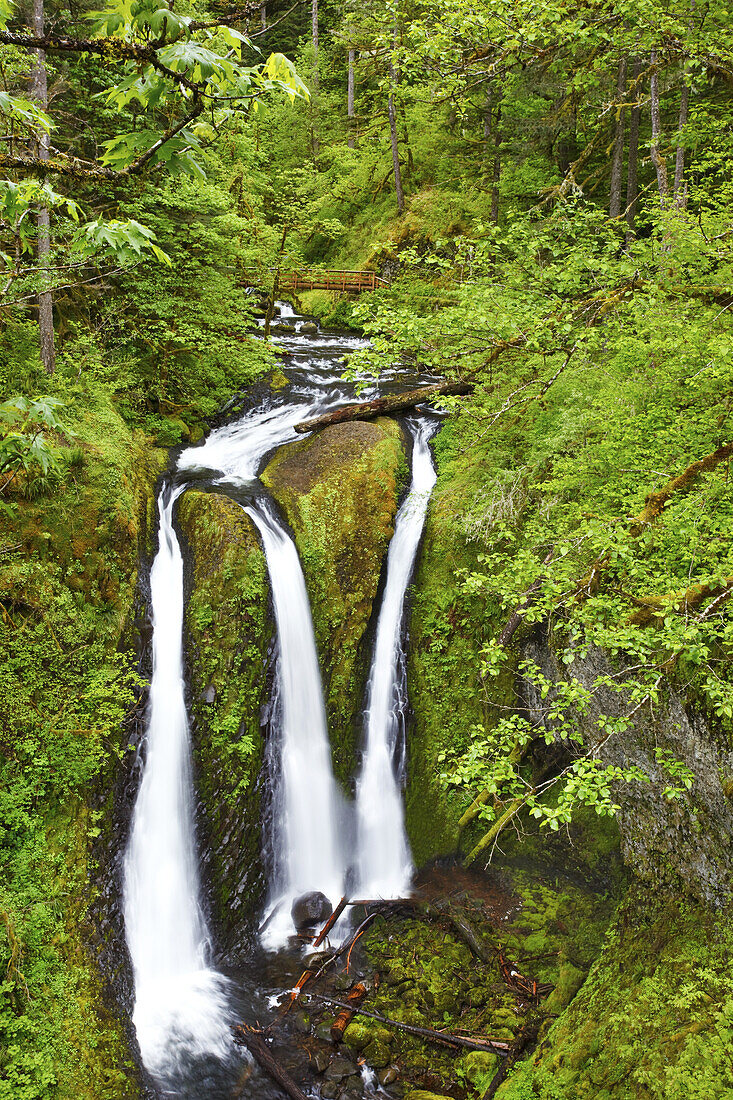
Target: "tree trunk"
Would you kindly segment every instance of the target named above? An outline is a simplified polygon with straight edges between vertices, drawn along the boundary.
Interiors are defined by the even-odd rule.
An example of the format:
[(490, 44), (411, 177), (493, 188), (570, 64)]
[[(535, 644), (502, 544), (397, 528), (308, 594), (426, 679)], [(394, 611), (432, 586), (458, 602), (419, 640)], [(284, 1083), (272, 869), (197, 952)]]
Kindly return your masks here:
[(494, 158), (492, 188), (491, 221), (493, 225), (498, 225), (499, 212), (499, 185), (501, 169), (500, 143), (501, 141), (500, 127), (501, 117), (501, 101), (497, 107), (495, 122), (494, 141)]
[(415, 390), (376, 399), (372, 401), (347, 405), (332, 411), (295, 424), (295, 432), (302, 433), (316, 430), (329, 425), (348, 421), (372, 419), (379, 416), (392, 414), (429, 402), (438, 396), (447, 395), (461, 396), (473, 392), (473, 385), (460, 382), (445, 382), (437, 384), (425, 386)]
[[(398, 211), (400, 215), (404, 213), (404, 195), (399, 157), (394, 90), (398, 83), (398, 77), (394, 62), (394, 52), (390, 56), (389, 70), (390, 86), (390, 93), (388, 101), (388, 110), (394, 177)], [(393, 32), (393, 45), (396, 49), (397, 39), (397, 29), (395, 24)]]
[(355, 103), (354, 72), (355, 50), (349, 48), (348, 55), (348, 80), (347, 91), (348, 147), (353, 149), (355, 146), (354, 124), (355, 120)]
[(261, 28), (264, 32), (267, 28), (267, 16), (266, 3), (262, 2), (260, 10), (261, 18)]
[(678, 140), (676, 154), (674, 185), (674, 198), (676, 207), (681, 210), (686, 204), (686, 189), (684, 185), (684, 149), (683, 138), (684, 128), (687, 122), (689, 103), (689, 88), (683, 72), (683, 83), (681, 93), (678, 129)]
[(656, 47), (651, 50), (651, 87), (650, 102), (652, 133), (650, 153), (656, 172), (660, 197), (660, 205), (663, 210), (666, 206), (669, 190), (667, 167), (666, 160), (661, 151), (661, 124), (660, 113), (659, 80), (657, 62), (658, 55)]
[(487, 86), (485, 105), (483, 116), (484, 168), (485, 176), (487, 180), (493, 180), (492, 142), (491, 144), (493, 116), (492, 113), (493, 89), (491, 82)]
[(310, 103), (311, 125), (311, 143), (314, 160), (318, 157), (320, 148), (318, 133), (318, 104), (317, 104), (319, 85), (318, 57), (319, 49), (318, 6), (318, 0), (312, 0), (312, 31), (313, 65), (312, 92)]
[[(628, 155), (626, 202), (626, 218), (627, 224), (626, 245), (627, 249), (635, 234), (635, 221), (638, 199), (638, 158), (641, 110), (638, 105), (631, 108), (629, 124)], [(638, 80), (642, 70), (642, 63), (638, 59), (634, 61), (632, 72), (634, 83)], [(634, 92), (637, 99), (639, 95), (639, 88)]]
[[(617, 109), (618, 114), (611, 163), (609, 210), (609, 218), (614, 219), (619, 217), (621, 212), (622, 178), (625, 120), (624, 107), (619, 105)], [(625, 89), (626, 83), (627, 63), (625, 58), (619, 62), (617, 84), (617, 101), (620, 105)]]
[[(55, 344), (54, 337), (52, 292), (48, 290), (38, 294), (39, 327), (41, 359), (45, 370), (49, 375), (55, 372)], [(48, 105), (47, 74), (44, 50), (38, 49), (32, 71), (32, 96), (41, 108), (46, 109)], [(37, 218), (38, 237), (37, 245), (39, 268), (47, 267), (51, 250), (50, 227), (50, 213), (47, 207), (43, 206), (38, 209)], [(33, 28), (36, 35), (41, 38), (44, 33), (44, 0), (33, 0)], [(42, 131), (38, 140), (38, 156), (40, 160), (48, 160), (50, 153), (50, 136)]]

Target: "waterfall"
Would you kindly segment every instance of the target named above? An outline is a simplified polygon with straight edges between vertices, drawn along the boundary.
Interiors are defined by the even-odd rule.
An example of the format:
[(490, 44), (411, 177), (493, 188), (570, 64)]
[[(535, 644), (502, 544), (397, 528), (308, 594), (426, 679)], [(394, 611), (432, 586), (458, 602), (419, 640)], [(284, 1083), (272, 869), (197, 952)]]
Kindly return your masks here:
[(332, 773), (330, 748), (318, 661), (307, 590), (295, 545), (266, 500), (260, 500), (245, 509), (260, 531), (270, 576), (278, 637), (277, 693), (278, 701), (278, 779), (274, 799), (271, 846), (274, 861), (270, 892), (270, 918), (262, 940), (269, 949), (282, 946), (291, 932), (290, 905), (297, 895), (314, 890), (324, 891), (334, 905), (343, 892), (345, 873), (345, 808)]
[(182, 647), (183, 611), (183, 562), (172, 521), (172, 511), (180, 489), (167, 497), (164, 489), (159, 498), (159, 547), (150, 576), (153, 623), (153, 669), (146, 740), (147, 752), (144, 772), (133, 814), (131, 834), (124, 865), (124, 909), (126, 936), (134, 973), (135, 997), (133, 1019), (144, 1064), (153, 1074), (174, 1071), (181, 1056), (226, 1055), (229, 1039), (224, 978), (208, 966), (209, 934), (200, 905), (193, 814), (189, 728), (185, 700)]
[(389, 546), (385, 587), (378, 619), (367, 697), (365, 750), (356, 795), (358, 894), (363, 897), (400, 897), (409, 889), (412, 872), (412, 863), (405, 827), (401, 788), (404, 777), (404, 739), (399, 735), (407, 702), (402, 642), (405, 593), (412, 573), (430, 496), (436, 477), (428, 441), (435, 431), (435, 422), (422, 421), (408, 422), (414, 441), (410, 492), (397, 513), (394, 534)]

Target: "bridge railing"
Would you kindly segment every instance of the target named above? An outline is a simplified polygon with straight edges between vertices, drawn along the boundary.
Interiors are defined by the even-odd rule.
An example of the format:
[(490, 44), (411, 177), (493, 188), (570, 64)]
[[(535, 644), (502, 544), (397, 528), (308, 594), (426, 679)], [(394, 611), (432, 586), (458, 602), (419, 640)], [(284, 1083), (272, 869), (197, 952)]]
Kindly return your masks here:
[[(279, 273), (277, 280), (277, 290), (284, 291), (331, 290), (347, 293), (359, 293), (376, 289), (389, 283), (372, 271), (340, 270), (298, 269)], [(250, 269), (240, 273), (240, 282), (245, 286), (262, 286), (275, 281), (275, 272), (257, 272)]]

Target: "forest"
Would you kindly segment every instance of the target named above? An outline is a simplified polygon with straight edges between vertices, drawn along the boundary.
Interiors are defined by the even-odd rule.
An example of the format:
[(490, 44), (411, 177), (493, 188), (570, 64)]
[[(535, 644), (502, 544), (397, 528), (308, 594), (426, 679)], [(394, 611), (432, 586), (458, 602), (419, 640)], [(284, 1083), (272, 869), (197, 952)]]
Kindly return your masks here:
[(248, 0), (0, 0), (0, 1100), (321, 1097), (325, 1100), (722, 1100), (733, 1097), (733, 846), (733, 9), (722, 0)]

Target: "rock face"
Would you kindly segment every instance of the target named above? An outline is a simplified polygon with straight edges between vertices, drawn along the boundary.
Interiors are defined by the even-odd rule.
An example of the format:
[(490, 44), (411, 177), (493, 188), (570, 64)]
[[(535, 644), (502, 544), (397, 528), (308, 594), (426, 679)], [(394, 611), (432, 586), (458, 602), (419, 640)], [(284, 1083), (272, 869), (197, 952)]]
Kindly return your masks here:
[(177, 520), (190, 552), (187, 582), (190, 587), (186, 608), (186, 652), (190, 683), (197, 790), (204, 807), (204, 874), (213, 884), (215, 915), (225, 948), (230, 951), (241, 945), (241, 931), (247, 917), (257, 907), (264, 887), (261, 854), (259, 776), (264, 752), (259, 716), (266, 697), (267, 652), (274, 631), (268, 615), (269, 592), (265, 559), (253, 523), (238, 504), (219, 494), (189, 491), (178, 501)]
[[(706, 905), (724, 907), (733, 894), (733, 805), (722, 784), (733, 774), (733, 753), (730, 744), (717, 736), (702, 715), (689, 708), (675, 691), (669, 691), (666, 701), (660, 704), (652, 717), (646, 707), (626, 733), (610, 738), (603, 747), (602, 758), (608, 765), (640, 767), (650, 778), (650, 783), (626, 783), (618, 792), (618, 821), (624, 860), (637, 876), (655, 889), (666, 887), (682, 890)], [(561, 672), (546, 636), (538, 629), (523, 646), (524, 654), (536, 662), (549, 679), (556, 680), (571, 674), (589, 688), (597, 677), (614, 672), (604, 654), (596, 648)], [(655, 749), (667, 750), (674, 759), (682, 761), (696, 776), (691, 789), (672, 801), (663, 795), (671, 781), (656, 759)], [(594, 723), (599, 714), (617, 715), (623, 712), (624, 700), (619, 694), (601, 687), (581, 724), (587, 741), (591, 740)], [(539, 712), (539, 702), (530, 687), (525, 687), (528, 703)]]
[(373, 421), (334, 425), (309, 438), (281, 447), (261, 477), (285, 512), (296, 539), (311, 602), (315, 632), (323, 673), (335, 772), (345, 786), (354, 773), (361, 730), (358, 720), (368, 659), (365, 636), (379, 582), (383, 560), (392, 534), (400, 489), (407, 474), (401, 432), (396, 421), (384, 418)]

